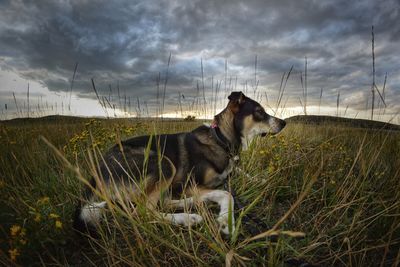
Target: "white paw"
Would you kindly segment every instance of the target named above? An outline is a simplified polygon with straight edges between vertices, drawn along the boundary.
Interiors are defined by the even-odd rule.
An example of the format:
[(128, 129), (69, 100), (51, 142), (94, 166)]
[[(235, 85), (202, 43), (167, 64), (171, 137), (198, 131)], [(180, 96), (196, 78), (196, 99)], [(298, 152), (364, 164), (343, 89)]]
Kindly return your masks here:
[(192, 226), (201, 223), (203, 220), (202, 216), (201, 216), (197, 214), (179, 213), (178, 214), (174, 214), (174, 216), (173, 223), (176, 224), (186, 226)]
[(228, 215), (229, 214), (226, 214), (219, 216), (217, 219), (218, 222), (220, 227), (220, 231), (227, 236), (234, 233), (235, 229), (235, 224), (234, 217), (232, 217), (232, 226), (231, 233), (229, 232)]

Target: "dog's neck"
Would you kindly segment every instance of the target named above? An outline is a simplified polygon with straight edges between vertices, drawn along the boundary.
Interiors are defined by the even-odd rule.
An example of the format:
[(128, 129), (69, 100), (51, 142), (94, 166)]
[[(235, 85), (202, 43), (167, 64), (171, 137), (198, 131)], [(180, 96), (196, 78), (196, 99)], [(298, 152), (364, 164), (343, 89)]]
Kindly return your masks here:
[(212, 127), (218, 127), (220, 131), (229, 142), (231, 147), (235, 149), (239, 148), (240, 140), (237, 135), (234, 123), (234, 115), (232, 111), (228, 108), (225, 108), (225, 109), (214, 117), (214, 120), (211, 126)]

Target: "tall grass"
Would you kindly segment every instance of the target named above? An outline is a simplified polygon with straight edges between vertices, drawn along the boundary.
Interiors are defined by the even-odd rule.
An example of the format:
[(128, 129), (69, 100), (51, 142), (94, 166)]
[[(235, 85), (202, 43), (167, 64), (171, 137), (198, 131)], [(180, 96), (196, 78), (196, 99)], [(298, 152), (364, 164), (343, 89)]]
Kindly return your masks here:
[[(106, 117), (141, 117), (145, 114), (149, 117), (161, 117), (170, 116), (174, 111), (177, 117), (196, 116), (210, 119), (219, 109), (225, 107), (225, 101), (229, 92), (237, 89), (238, 76), (232, 81), (233, 76), (228, 73), (228, 62), (226, 58), (225, 62), (223, 79), (215, 80), (215, 92), (214, 88), (214, 76), (211, 76), (211, 84), (205, 82), (203, 58), (200, 58), (201, 77), (196, 81), (195, 92), (185, 92), (187, 105), (182, 105), (181, 93), (175, 94), (167, 93), (172, 54), (170, 53), (166, 65), (165, 76), (162, 82), (160, 71), (156, 80), (156, 99), (145, 101), (136, 96), (137, 106), (131, 102), (130, 88), (126, 88), (121, 95), (119, 81), (117, 81), (117, 89), (114, 93), (110, 83), (105, 90), (95, 85), (95, 78), (90, 79), (93, 90), (93, 95), (103, 111), (102, 115)], [(41, 98), (31, 105), (30, 94), (29, 84), (28, 83), (27, 101), (18, 99), (13, 92), (13, 103), (9, 104), (5, 103), (6, 109), (1, 111), (5, 119), (16, 117), (38, 117), (52, 114), (71, 115), (75, 114), (71, 107), (72, 91), (77, 71), (78, 63), (76, 63), (74, 68), (69, 90), (66, 97), (55, 93), (59, 98), (49, 105), (47, 99), (45, 106)], [(251, 96), (257, 101), (262, 102), (263, 95), (266, 96), (266, 104), (275, 115), (280, 110), (281, 115), (285, 113), (285, 107), (292, 95), (288, 95), (284, 98), (286, 87), (295, 66), (291, 66), (290, 70), (282, 75), (279, 87), (275, 96), (268, 96), (265, 88), (259, 89), (258, 70), (258, 58), (255, 54), (254, 65), (254, 78), (250, 79), (250, 83), (253, 94), (248, 91), (248, 80), (243, 77), (244, 81), (242, 91)], [(368, 98), (364, 112), (371, 110), (371, 119), (373, 119), (374, 110), (378, 109), (381, 115), (385, 115), (386, 108), (385, 93), (387, 78), (387, 73), (385, 76), (382, 91), (382, 95), (375, 82), (375, 65), (374, 36), (372, 30), (372, 51), (373, 65), (371, 89), (374, 95), (376, 90), (380, 98), (376, 109), (375, 104), (375, 99), (373, 95), (372, 108)], [(300, 82), (302, 94), (298, 99), (302, 111), (306, 116), (309, 103), (308, 75), (308, 60), (305, 56), (304, 73), (300, 71)], [(174, 97), (179, 104), (175, 107), (165, 102), (167, 97)], [(320, 111), (322, 99), (322, 88), (321, 88), (318, 107)], [(349, 106), (345, 106), (345, 110), (342, 114), (346, 114)], [(337, 102), (337, 114), (339, 114), (339, 106)], [(23, 101), (23, 107), (17, 103)], [(224, 83), (224, 90), (222, 90), (222, 83)], [(272, 101), (274, 97), (276, 101)]]
[[(216, 206), (201, 204), (191, 208), (205, 219), (204, 224), (189, 229), (170, 225), (145, 209), (145, 203), (138, 201), (135, 216), (128, 205), (109, 205), (100, 228), (100, 239), (78, 238), (71, 228), (71, 218), (83, 184), (77, 174), (77, 170), (86, 180), (96, 165), (96, 159), (112, 144), (129, 136), (157, 132), (178, 132), (194, 128), (200, 122), (133, 120), (66, 120), (0, 123), (0, 144), (2, 148), (0, 156), (0, 214), (1, 226), (0, 230), (1, 264), (44, 265), (85, 265), (180, 266), (227, 265), (280, 266), (286, 260), (292, 258), (326, 266), (397, 266), (400, 259), (400, 184), (399, 133), (395, 132), (339, 127), (332, 124), (313, 126), (292, 123), (278, 136), (257, 139), (248, 151), (242, 152), (238, 171), (231, 176), (230, 185), (237, 193), (237, 197), (246, 204), (244, 210), (235, 210), (237, 232), (230, 238), (224, 238), (219, 233), (215, 217)], [(254, 214), (272, 228), (264, 229), (252, 222), (242, 219), (249, 213)], [(57, 149), (57, 153), (38, 137), (43, 136)], [(262, 235), (254, 236), (251, 229), (255, 229)]]

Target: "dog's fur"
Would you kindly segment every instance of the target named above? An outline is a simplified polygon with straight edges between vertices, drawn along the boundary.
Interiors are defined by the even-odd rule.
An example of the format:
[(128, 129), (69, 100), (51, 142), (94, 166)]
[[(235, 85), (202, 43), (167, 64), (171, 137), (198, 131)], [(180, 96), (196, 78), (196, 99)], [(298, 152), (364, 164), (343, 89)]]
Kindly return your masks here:
[[(211, 201), (217, 203), (221, 208), (217, 219), (222, 233), (230, 234), (228, 227), (228, 215), (232, 215), (232, 225), (234, 225), (233, 206), (234, 201), (230, 193), (216, 188), (222, 185), (233, 168), (234, 158), (241, 149), (247, 149), (253, 138), (259, 135), (276, 134), (284, 128), (285, 122), (275, 117), (268, 115), (260, 104), (246, 96), (241, 92), (232, 92), (227, 107), (215, 117), (211, 126), (201, 126), (188, 133), (168, 134), (136, 137), (122, 142), (114, 146), (106, 153), (101, 161), (99, 169), (101, 178), (92, 179), (91, 183), (92, 187), (111, 194), (111, 198), (115, 201), (125, 198), (131, 203), (137, 201), (140, 195), (146, 194), (146, 207), (154, 211), (157, 206), (161, 196), (167, 192), (168, 197), (163, 203), (170, 207), (178, 207), (182, 208), (199, 201)], [(106, 205), (106, 201), (98, 201), (92, 191), (87, 189), (83, 199), (76, 211), (74, 221), (74, 227), (81, 232), (85, 230), (93, 231), (102, 214), (102, 210)], [(202, 221), (202, 217), (198, 214), (178, 213), (157, 213), (164, 219), (172, 223), (186, 226), (196, 224)], [(173, 200), (172, 197), (182, 197), (186, 198)]]

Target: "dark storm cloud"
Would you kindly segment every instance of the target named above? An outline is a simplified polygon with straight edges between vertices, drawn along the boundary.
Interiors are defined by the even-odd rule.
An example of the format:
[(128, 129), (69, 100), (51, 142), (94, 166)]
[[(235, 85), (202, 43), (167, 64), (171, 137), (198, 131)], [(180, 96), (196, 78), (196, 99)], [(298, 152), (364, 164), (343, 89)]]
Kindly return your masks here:
[[(173, 100), (179, 91), (195, 95), (197, 83), (201, 78), (200, 58), (203, 58), (204, 74), (209, 84), (211, 75), (217, 80), (224, 80), (225, 58), (228, 62), (228, 76), (238, 77), (238, 89), (242, 89), (247, 79), (250, 87), (254, 77), (254, 57), (258, 58), (257, 72), (260, 88), (266, 88), (273, 98), (277, 93), (282, 73), (294, 66), (294, 70), (288, 84), (287, 94), (291, 94), (289, 104), (296, 105), (301, 94), (300, 74), (304, 67), (304, 56), (308, 57), (310, 102), (317, 101), (321, 87), (325, 89), (326, 104), (334, 106), (336, 94), (340, 90), (344, 98), (370, 87), (371, 59), (370, 53), (371, 25), (375, 25), (377, 64), (377, 78), (380, 88), (385, 72), (389, 72), (388, 87), (388, 103), (398, 103), (399, 77), (399, 57), (398, 49), (400, 34), (400, 1), (267, 1), (145, 1), (141, 2), (127, 1), (17, 1), (0, 1), (0, 68), (11, 70), (28, 79), (38, 81), (53, 91), (68, 91), (75, 63), (80, 62), (73, 91), (87, 96), (91, 89), (90, 78), (94, 78), (99, 90), (106, 95), (110, 84), (114, 90), (118, 83), (129, 96), (152, 99), (156, 93), (157, 78), (160, 72), (162, 85), (164, 80), (169, 53), (172, 53), (168, 84), (168, 97)], [(366, 106), (356, 102), (353, 107), (362, 109)]]

